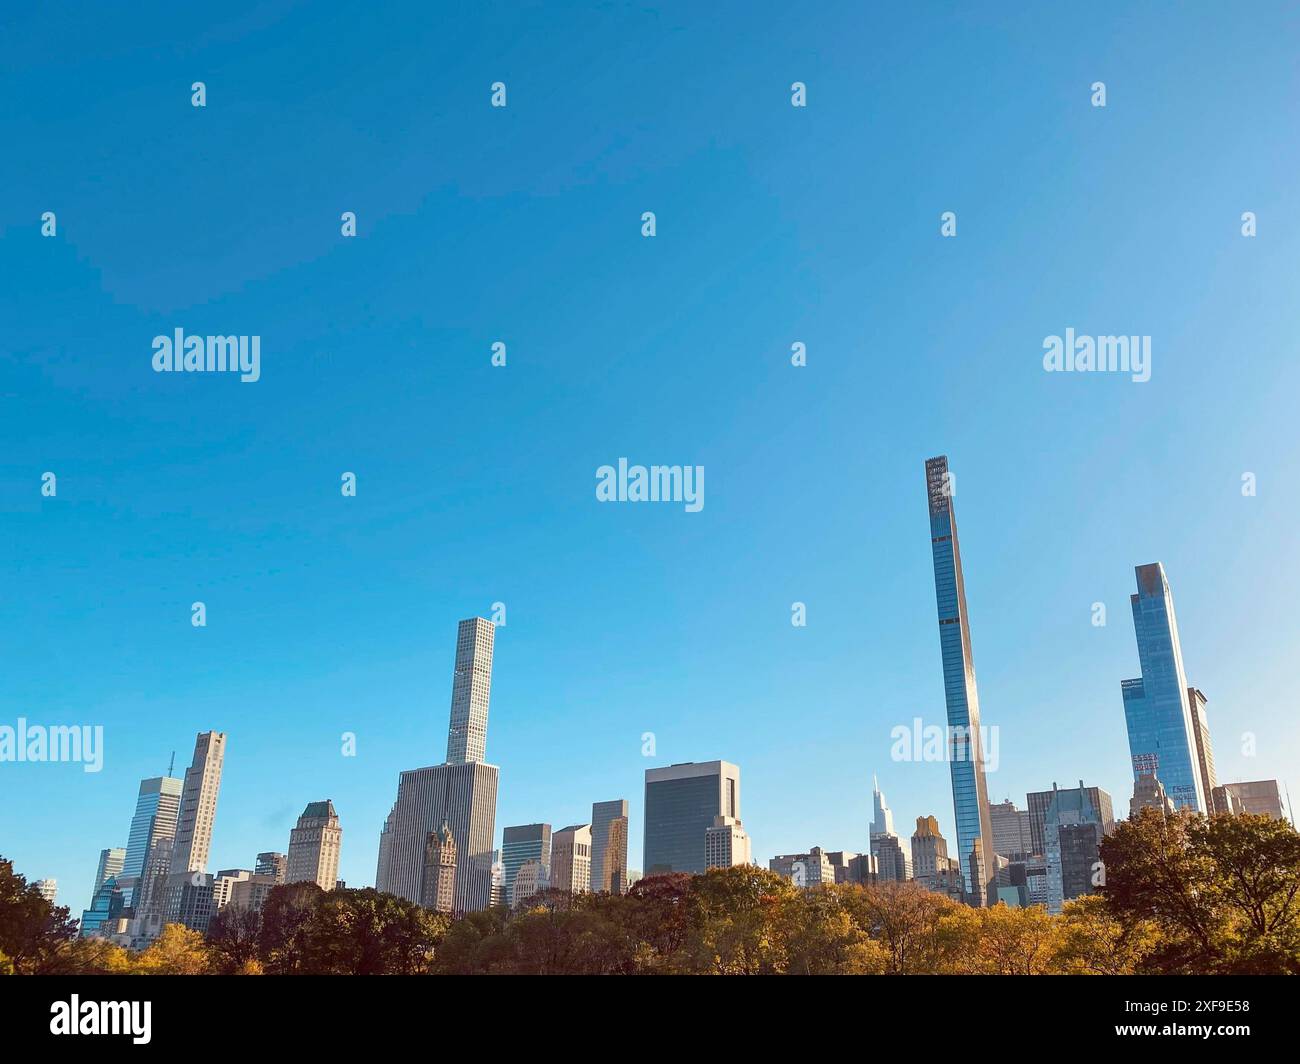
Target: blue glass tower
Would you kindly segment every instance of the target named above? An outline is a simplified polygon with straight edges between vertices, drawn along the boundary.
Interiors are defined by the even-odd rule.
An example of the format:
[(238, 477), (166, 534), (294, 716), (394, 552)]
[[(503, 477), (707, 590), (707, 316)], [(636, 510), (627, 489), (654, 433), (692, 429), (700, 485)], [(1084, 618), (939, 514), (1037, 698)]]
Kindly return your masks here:
[(985, 776), (983, 740), (980, 730), (980, 714), (958, 538), (953, 505), (953, 493), (946, 455), (926, 460), (926, 474), (932, 548), (949, 738), (948, 749), (959, 856), (969, 896), (979, 905), (996, 902), (994, 847)]
[(1135, 567), (1139, 593), (1130, 596), (1142, 676), (1121, 683), (1134, 777), (1155, 774), (1176, 805), (1207, 813), (1209, 796), (1204, 793), (1195, 742), (1194, 729), (1172, 596), (1161, 562)]

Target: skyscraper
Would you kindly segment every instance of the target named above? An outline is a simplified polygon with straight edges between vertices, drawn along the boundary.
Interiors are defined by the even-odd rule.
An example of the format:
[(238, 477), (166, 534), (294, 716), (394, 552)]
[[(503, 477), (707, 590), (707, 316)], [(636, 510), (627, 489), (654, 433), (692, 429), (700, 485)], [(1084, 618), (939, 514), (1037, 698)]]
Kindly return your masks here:
[(457, 862), (454, 911), (463, 913), (489, 908), (492, 896), (492, 857), (499, 769), (484, 762), (495, 627), (483, 618), (471, 618), (459, 623), (446, 763), (400, 773), (398, 795), (381, 834), (375, 887), (419, 903), (427, 837), (446, 821), (456, 844)]
[(271, 877), (276, 885), (285, 883), (287, 875), (287, 854), (270, 851), (257, 854), (254, 874)]
[[(552, 846), (551, 839), (551, 824), (538, 823), (504, 827), (502, 839), (503, 887), (507, 905), (515, 905), (515, 882), (520, 869), (526, 862), (537, 861), (537, 882), (544, 887), (549, 879)], [(536, 893), (538, 888), (535, 883), (531, 892), (523, 897)]]
[(439, 830), (429, 833), (426, 842), (422, 876), (420, 904), (424, 908), (449, 914), (454, 912), (455, 884), (457, 859), (455, 840), (445, 819)]
[(752, 858), (750, 841), (740, 820), (720, 815), (715, 817), (713, 825), (706, 829), (706, 868), (723, 868), (751, 864)]
[(57, 880), (53, 878), (44, 878), (34, 882), (33, 886), (37, 889), (41, 896), (45, 900), (52, 906), (56, 903), (58, 890), (57, 885)]
[(157, 877), (168, 872), (173, 849), (184, 781), (173, 777), (154, 777), (142, 780), (139, 786), (136, 808), (130, 826), (124, 862), (117, 881), (123, 892), (125, 905), (131, 907), (141, 905)]
[(1011, 800), (1007, 798), (1004, 802), (990, 805), (990, 821), (993, 833), (994, 853), (1012, 862), (1034, 853), (1029, 811), (1018, 809)]
[(446, 763), (454, 765), (484, 761), (486, 752), (486, 739), (492, 671), (495, 625), (479, 617), (460, 621), (458, 631)]
[(186, 772), (170, 869), (172, 873), (204, 871), (207, 865), (223, 767), (226, 739), (224, 732), (198, 733), (192, 764)]
[(126, 849), (114, 847), (101, 850), (91, 896), (93, 901), (94, 897), (107, 879), (112, 878), (116, 879), (121, 874), (125, 864), (126, 854)]
[(592, 809), (592, 842), (591, 891), (621, 894), (627, 891), (628, 804), (626, 799), (594, 803)]
[[(926, 460), (926, 475), (932, 550), (949, 738), (948, 753), (953, 794), (959, 860), (967, 879), (967, 893), (975, 905), (991, 904), (996, 898), (993, 882), (996, 866), (987, 794), (980, 715), (964, 581), (953, 502), (954, 492), (946, 455)], [(979, 864), (972, 860), (976, 839), (981, 840)], [(974, 881), (971, 868), (982, 868), (983, 883)]]
[(1279, 786), (1276, 780), (1229, 783), (1218, 786), (1214, 793), (1216, 811), (1221, 813), (1267, 815), (1276, 819), (1286, 819)]
[(872, 862), (880, 882), (901, 882), (910, 879), (912, 875), (911, 858), (895, 831), (892, 813), (877, 782), (873, 776), (873, 820), (871, 825), (869, 842)]
[(591, 888), (591, 861), (592, 839), (591, 824), (568, 826), (554, 833), (552, 843), (550, 886), (554, 889), (566, 891), (572, 894), (589, 893)]
[(645, 770), (645, 815), (643, 859), (647, 875), (675, 872), (702, 873), (707, 869), (706, 833), (719, 815), (740, 819), (740, 769), (735, 765), (721, 760), (702, 763), (685, 763)]
[(1059, 790), (1054, 783), (1045, 818), (1045, 848), (1049, 913), (1060, 913), (1064, 902), (1094, 890), (1099, 869), (1101, 840), (1115, 828), (1110, 794), (1099, 788), (1085, 788), (1081, 780), (1078, 789)]
[(1121, 682), (1134, 781), (1144, 774), (1155, 774), (1177, 806), (1208, 813), (1210, 796), (1204, 793), (1196, 746), (1196, 738), (1171, 590), (1161, 562), (1138, 566), (1135, 570), (1139, 591), (1130, 598), (1142, 677)]
[(1208, 814), (1213, 811), (1213, 793), (1218, 784), (1206, 712), (1207, 698), (1200, 690), (1193, 686), (1188, 688), (1189, 710), (1197, 759), (1197, 764), (1204, 796), (1207, 804), (1204, 811)]
[(328, 892), (335, 888), (340, 857), (342, 832), (339, 819), (330, 799), (308, 803), (291, 832), (287, 857), (287, 882), (313, 881)]

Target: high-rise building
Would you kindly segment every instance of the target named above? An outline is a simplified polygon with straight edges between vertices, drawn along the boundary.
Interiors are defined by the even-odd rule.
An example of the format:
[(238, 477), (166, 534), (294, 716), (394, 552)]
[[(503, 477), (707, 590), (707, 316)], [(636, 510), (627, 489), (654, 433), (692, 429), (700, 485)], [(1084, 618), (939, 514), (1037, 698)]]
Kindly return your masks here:
[[(1161, 562), (1138, 566), (1135, 570), (1139, 592), (1130, 597), (1142, 677), (1121, 682), (1134, 781), (1142, 774), (1155, 774), (1177, 806), (1208, 813), (1210, 796), (1204, 792), (1196, 744), (1196, 730), (1191, 709), (1171, 591)], [(1203, 739), (1209, 752), (1208, 731)]]
[(181, 924), (190, 929), (206, 934), (212, 917), (216, 911), (214, 877), (208, 873), (196, 871), (184, 871), (170, 873), (164, 880), (158, 896), (161, 902), (160, 919), (148, 923), (143, 930), (143, 937), (147, 939), (156, 937), (164, 925), (170, 923)]
[(1259, 781), (1222, 784), (1213, 791), (1216, 812), (1235, 814), (1243, 813), (1269, 815), (1275, 819), (1286, 819), (1279, 786), (1276, 780)]
[(136, 808), (131, 822), (123, 867), (117, 879), (126, 907), (136, 907), (143, 904), (156, 878), (168, 872), (174, 843), (183, 785), (182, 779), (170, 777), (154, 777), (142, 780), (139, 786)]
[(457, 855), (455, 912), (471, 912), (489, 908), (492, 897), (492, 857), (499, 769), (484, 762), (491, 673), (494, 649), (494, 625), (483, 618), (472, 618), (459, 623), (448, 744), (448, 760), (444, 764), (401, 772), (397, 798), (381, 833), (375, 887), (419, 904), (427, 837), (446, 821), (455, 840)]
[[(1031, 848), (1034, 855), (1045, 855), (1047, 843), (1046, 820), (1048, 810), (1057, 792), (1055, 783), (1053, 789), (1041, 792), (1029, 792), (1026, 797), (1030, 821)], [(1104, 804), (1109, 818), (1112, 814), (1109, 795), (1098, 787), (1086, 788), (1088, 801), (1093, 808), (1100, 809)]]
[(100, 883), (92, 897), (91, 907), (83, 911), (80, 923), (80, 937), (87, 937), (98, 934), (106, 925), (110, 926), (114, 925), (124, 909), (124, 899), (122, 890), (118, 887), (116, 876), (110, 874)]
[(287, 876), (287, 854), (269, 851), (257, 854), (255, 865), (255, 875), (271, 876), (276, 884), (282, 884), (286, 882)]
[(492, 622), (478, 617), (459, 622), (446, 762), (455, 765), (485, 761), (486, 740), (492, 672), (495, 627)]
[(919, 880), (934, 876), (941, 871), (947, 872), (955, 863), (948, 855), (947, 842), (940, 831), (937, 818), (933, 816), (917, 817), (916, 828), (911, 837), (911, 860), (913, 877)]
[(185, 776), (170, 868), (173, 873), (204, 871), (207, 865), (222, 774), (226, 742), (225, 733), (212, 731), (198, 734), (192, 763)]
[(456, 844), (449, 826), (445, 820), (438, 831), (429, 833), (426, 842), (421, 888), (420, 906), (431, 910), (450, 914), (454, 912), (455, 880), (457, 867)]
[(829, 851), (825, 854), (834, 869), (834, 882), (838, 884), (848, 883), (865, 885), (874, 883), (876, 879), (873, 863), (869, 854), (861, 854), (845, 851)]
[(1114, 829), (1111, 797), (1104, 789), (1084, 787), (1081, 780), (1078, 788), (1062, 790), (1054, 784), (1045, 819), (1045, 835), (1047, 882), (1049, 913), (1060, 913), (1064, 902), (1094, 890), (1097, 884), (1102, 839)]
[(647, 876), (673, 872), (701, 873), (707, 869), (707, 831), (719, 815), (740, 819), (740, 769), (735, 765), (721, 760), (701, 763), (685, 763), (647, 770), (645, 774), (645, 818), (643, 859)]
[(628, 803), (625, 799), (594, 803), (592, 809), (592, 858), (591, 867), (592, 891), (621, 894), (627, 891), (628, 841)]
[(213, 911), (219, 911), (230, 903), (235, 885), (248, 880), (255, 874), (252, 870), (244, 869), (224, 869), (216, 872), (213, 878)]
[(715, 817), (713, 825), (706, 829), (706, 868), (721, 868), (752, 864), (752, 856), (750, 840), (740, 821), (730, 817), (720, 815)]
[(519, 908), (547, 888), (547, 881), (540, 860), (530, 859), (523, 862), (516, 871), (510, 894), (510, 904), (512, 908)]
[(1012, 862), (1034, 853), (1029, 811), (1017, 809), (1012, 800), (1008, 799), (1000, 803), (990, 805), (990, 822), (993, 833), (994, 853)]
[(1176, 813), (1176, 806), (1168, 797), (1163, 786), (1154, 773), (1144, 773), (1139, 775), (1135, 781), (1133, 795), (1130, 801), (1129, 819), (1136, 817), (1142, 808), (1152, 808), (1166, 815)]
[(895, 831), (892, 813), (877, 782), (873, 777), (873, 819), (870, 830), (870, 851), (874, 868), (880, 882), (901, 882), (910, 879), (912, 875), (910, 855)]
[(308, 803), (291, 832), (287, 857), (287, 883), (312, 881), (328, 892), (335, 888), (340, 857), (342, 832), (339, 818), (330, 799)]
[(1190, 716), (1197, 759), (1197, 767), (1201, 779), (1202, 789), (1207, 805), (1203, 811), (1207, 813), (1213, 812), (1213, 793), (1218, 784), (1206, 712), (1207, 698), (1200, 690), (1193, 686), (1187, 689)]
[[(932, 552), (948, 726), (948, 752), (955, 813), (958, 858), (967, 877), (967, 894), (974, 905), (992, 904), (996, 896), (992, 883), (996, 865), (985, 775), (985, 756), (964, 580), (953, 502), (954, 493), (946, 455), (925, 462)], [(978, 857), (974, 856), (976, 840), (982, 840)], [(988, 877), (980, 883), (971, 878), (972, 874)]]
[(126, 848), (114, 847), (101, 850), (96, 872), (94, 885), (92, 889), (92, 900), (107, 879), (112, 878), (116, 879), (122, 872), (125, 864), (126, 854)]
[(525, 825), (510, 826), (503, 829), (502, 843), (503, 885), (507, 902), (512, 906), (516, 904), (514, 888), (517, 875), (521, 867), (530, 860), (538, 863), (537, 881), (532, 890), (532, 894), (545, 887), (549, 879), (552, 845), (550, 824), (540, 823)]
[(566, 891), (572, 894), (589, 893), (591, 889), (591, 861), (592, 839), (591, 824), (567, 826), (552, 835), (552, 850), (550, 876), (550, 886), (554, 889)]
[(44, 878), (35, 881), (32, 885), (37, 889), (43, 899), (47, 901), (50, 905), (55, 905), (58, 891), (57, 884), (57, 880), (53, 878)]

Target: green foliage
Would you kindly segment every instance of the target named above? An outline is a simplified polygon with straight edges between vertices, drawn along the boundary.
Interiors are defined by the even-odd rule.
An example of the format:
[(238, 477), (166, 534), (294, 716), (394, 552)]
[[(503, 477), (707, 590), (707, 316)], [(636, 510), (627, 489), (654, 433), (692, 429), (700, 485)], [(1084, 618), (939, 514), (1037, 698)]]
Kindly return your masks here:
[(1300, 837), (1287, 823), (1263, 817), (1174, 815), (1144, 811), (1103, 841), (1105, 883), (1102, 892), (1069, 901), (1059, 917), (1039, 907), (971, 909), (913, 883), (867, 886), (840, 885), (801, 890), (776, 873), (749, 866), (643, 878), (625, 895), (543, 892), (516, 913), (498, 908), (453, 919), (372, 889), (323, 891), (311, 882), (275, 887), (260, 914), (228, 906), (214, 917), (207, 936), (170, 924), (152, 946), (136, 955), (100, 939), (79, 939), (65, 909), (54, 908), (0, 859), (0, 973), (329, 974), (1123, 974), (1163, 972), (1300, 973)]

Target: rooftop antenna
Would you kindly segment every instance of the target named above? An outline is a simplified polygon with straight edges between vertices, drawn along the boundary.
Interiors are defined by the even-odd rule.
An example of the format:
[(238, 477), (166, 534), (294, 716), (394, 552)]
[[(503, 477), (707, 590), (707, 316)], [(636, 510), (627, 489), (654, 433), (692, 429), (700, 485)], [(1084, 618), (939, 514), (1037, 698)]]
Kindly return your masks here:
[(167, 774), (169, 778), (173, 776), (174, 766), (175, 751), (173, 750), (171, 754), (171, 757)]
[(1295, 829), (1295, 817), (1294, 808), (1291, 801), (1289, 793), (1289, 783), (1284, 783), (1284, 787), (1286, 795), (1287, 805), (1290, 816), (1292, 828)]

